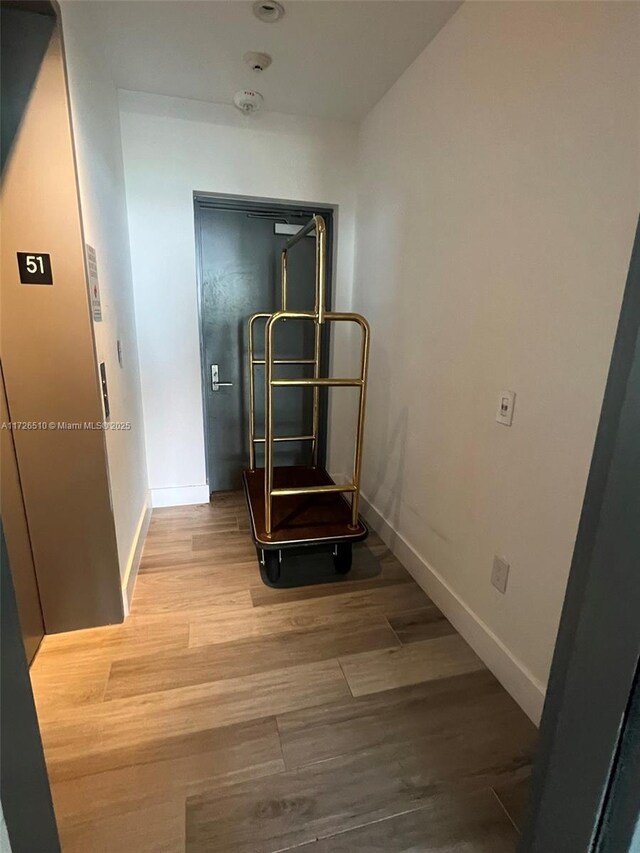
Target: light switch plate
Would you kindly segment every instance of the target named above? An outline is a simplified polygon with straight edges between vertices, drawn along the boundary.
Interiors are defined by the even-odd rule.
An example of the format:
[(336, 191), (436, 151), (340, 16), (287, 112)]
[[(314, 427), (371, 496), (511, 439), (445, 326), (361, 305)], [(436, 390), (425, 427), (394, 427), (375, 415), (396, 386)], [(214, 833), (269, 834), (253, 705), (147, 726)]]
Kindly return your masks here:
[(494, 587), (503, 594), (506, 593), (510, 564), (503, 558), (496, 555), (493, 562), (493, 567), (491, 581)]
[(508, 426), (512, 426), (516, 393), (512, 391), (503, 391), (500, 396), (496, 417), (496, 421), (501, 424)]

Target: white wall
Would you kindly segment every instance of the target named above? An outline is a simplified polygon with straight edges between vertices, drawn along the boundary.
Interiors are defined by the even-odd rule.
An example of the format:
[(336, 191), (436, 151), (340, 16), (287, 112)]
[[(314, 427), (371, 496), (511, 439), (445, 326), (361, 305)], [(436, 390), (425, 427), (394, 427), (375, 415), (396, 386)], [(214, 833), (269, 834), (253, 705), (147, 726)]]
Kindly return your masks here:
[[(145, 515), (149, 502), (137, 347), (117, 91), (111, 81), (103, 54), (100, 33), (95, 29), (88, 3), (62, 2), (61, 8), (85, 241), (96, 249), (103, 320), (93, 323), (98, 360), (106, 363), (111, 415), (111, 422), (131, 422), (131, 431), (108, 430), (105, 434), (121, 576), (125, 588), (136, 565), (138, 544), (144, 529)], [(119, 365), (117, 354), (117, 339), (121, 341), (123, 364)]]
[[(339, 205), (335, 305), (349, 307), (353, 264), (355, 126), (348, 124), (264, 112), (252, 118), (241, 116), (233, 107), (130, 92), (120, 92), (120, 108), (145, 423), (148, 468), (154, 506), (207, 501), (200, 367), (194, 228), (193, 192), (197, 191)], [(330, 448), (330, 463), (335, 470), (345, 470), (338, 448)], [(334, 410), (333, 416), (339, 424), (339, 413)]]
[[(632, 3), (472, 3), (466, 3), (363, 122), (359, 139), (355, 307), (372, 323), (372, 357), (363, 490), (385, 535), (534, 718), (540, 711), (568, 574), (639, 207), (639, 7)], [(505, 555), (512, 567), (506, 597), (489, 585), (493, 554)], [(517, 391), (514, 425), (509, 429), (494, 422), (501, 390)]]

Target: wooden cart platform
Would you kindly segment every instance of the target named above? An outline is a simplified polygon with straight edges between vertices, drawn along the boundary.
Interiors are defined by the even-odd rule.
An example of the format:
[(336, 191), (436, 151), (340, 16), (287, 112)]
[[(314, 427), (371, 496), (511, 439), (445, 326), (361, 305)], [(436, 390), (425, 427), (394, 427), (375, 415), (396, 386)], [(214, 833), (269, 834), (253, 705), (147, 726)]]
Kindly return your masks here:
[[(265, 501), (264, 468), (243, 471), (243, 483), (251, 521), (252, 535), (257, 546), (266, 549), (278, 549), (309, 544), (313, 545), (343, 541), (356, 542), (366, 538), (369, 530), (360, 518), (356, 528), (351, 527), (351, 508), (343, 494), (338, 493), (280, 496), (273, 501), (272, 531), (270, 535), (266, 534), (264, 509)], [(274, 488), (333, 485), (334, 481), (323, 468), (307, 466), (274, 467)]]

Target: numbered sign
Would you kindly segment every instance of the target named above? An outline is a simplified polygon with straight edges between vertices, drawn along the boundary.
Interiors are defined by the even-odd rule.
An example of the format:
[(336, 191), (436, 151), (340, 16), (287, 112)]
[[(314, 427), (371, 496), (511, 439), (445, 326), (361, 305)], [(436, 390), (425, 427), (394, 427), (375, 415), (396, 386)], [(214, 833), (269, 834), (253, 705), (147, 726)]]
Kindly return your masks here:
[(53, 283), (50, 255), (42, 253), (27, 253), (17, 252), (17, 258), (21, 283), (26, 284), (52, 285)]

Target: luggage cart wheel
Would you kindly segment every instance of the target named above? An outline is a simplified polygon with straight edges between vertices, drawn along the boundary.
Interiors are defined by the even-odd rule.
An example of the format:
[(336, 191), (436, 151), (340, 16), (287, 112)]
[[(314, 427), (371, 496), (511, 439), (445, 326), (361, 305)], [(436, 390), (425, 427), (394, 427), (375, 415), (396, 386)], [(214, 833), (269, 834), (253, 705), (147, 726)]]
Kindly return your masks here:
[(340, 574), (346, 574), (350, 571), (352, 564), (352, 545), (351, 541), (346, 543), (339, 543), (335, 545), (333, 554), (335, 571)]
[(264, 566), (265, 572), (270, 582), (274, 583), (278, 581), (280, 577), (280, 572), (281, 554), (280, 550), (265, 550), (262, 551), (263, 559), (262, 561)]

